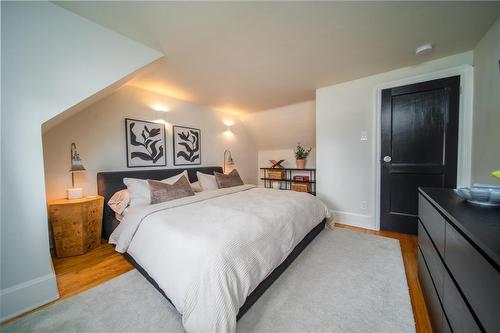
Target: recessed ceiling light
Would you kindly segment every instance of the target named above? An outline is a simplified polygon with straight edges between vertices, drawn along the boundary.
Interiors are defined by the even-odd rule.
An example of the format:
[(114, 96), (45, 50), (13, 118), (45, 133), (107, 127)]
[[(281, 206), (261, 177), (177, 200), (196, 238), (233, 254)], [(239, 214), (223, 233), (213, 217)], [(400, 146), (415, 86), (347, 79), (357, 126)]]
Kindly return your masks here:
[(431, 43), (427, 43), (427, 44), (422, 45), (416, 48), (415, 53), (417, 55), (422, 55), (430, 53), (433, 49), (433, 45)]

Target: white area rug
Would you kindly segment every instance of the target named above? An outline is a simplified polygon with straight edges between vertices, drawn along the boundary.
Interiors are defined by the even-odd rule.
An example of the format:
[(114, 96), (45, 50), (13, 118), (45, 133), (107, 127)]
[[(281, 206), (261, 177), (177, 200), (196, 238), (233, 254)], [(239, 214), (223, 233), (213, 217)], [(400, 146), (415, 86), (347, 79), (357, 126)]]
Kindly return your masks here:
[[(238, 332), (416, 332), (402, 258), (398, 241), (387, 238), (337, 229), (332, 230), (326, 229), (316, 238), (241, 319), (238, 323)], [(183, 332), (181, 317), (169, 302), (145, 280), (138, 271), (133, 270), (97, 287), (43, 309), (2, 328), (1, 332)]]

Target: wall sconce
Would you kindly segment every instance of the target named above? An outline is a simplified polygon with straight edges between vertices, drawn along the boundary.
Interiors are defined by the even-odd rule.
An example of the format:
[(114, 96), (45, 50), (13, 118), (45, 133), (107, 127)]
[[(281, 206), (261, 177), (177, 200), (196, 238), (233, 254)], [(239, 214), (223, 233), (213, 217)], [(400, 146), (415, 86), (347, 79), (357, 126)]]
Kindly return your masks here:
[(225, 136), (232, 136), (233, 134), (231, 127), (234, 125), (234, 121), (232, 120), (224, 120), (224, 124), (226, 125), (226, 131), (224, 132)]
[[(224, 158), (223, 173), (225, 173), (225, 174), (232, 171), (234, 168), (235, 163), (232, 157), (230, 150), (226, 149), (224, 152)], [(228, 155), (227, 159), (226, 156), (226, 155)]]
[(226, 131), (223, 133), (227, 136), (232, 136), (233, 134), (233, 133), (230, 126), (226, 126)]
[(153, 110), (157, 111), (158, 112), (168, 112), (168, 108), (164, 105), (159, 103), (157, 103), (152, 106)]
[(71, 163), (71, 168), (69, 171), (72, 177), (72, 188), (68, 189), (67, 192), (68, 199), (75, 199), (82, 198), (83, 194), (82, 188), (75, 188), (74, 173), (84, 171), (86, 170), (83, 165), (81, 160), (75, 143), (71, 143), (70, 149)]

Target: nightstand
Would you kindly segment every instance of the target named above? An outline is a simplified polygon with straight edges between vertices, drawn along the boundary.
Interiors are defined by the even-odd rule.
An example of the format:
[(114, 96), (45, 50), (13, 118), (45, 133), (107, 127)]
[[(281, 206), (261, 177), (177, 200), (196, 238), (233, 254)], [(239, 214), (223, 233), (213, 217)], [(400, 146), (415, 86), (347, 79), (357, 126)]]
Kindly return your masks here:
[(103, 196), (91, 196), (78, 199), (59, 199), (48, 202), (48, 213), (57, 257), (65, 257), (79, 255), (83, 254), (99, 246), (101, 242), (102, 221), (104, 200)]

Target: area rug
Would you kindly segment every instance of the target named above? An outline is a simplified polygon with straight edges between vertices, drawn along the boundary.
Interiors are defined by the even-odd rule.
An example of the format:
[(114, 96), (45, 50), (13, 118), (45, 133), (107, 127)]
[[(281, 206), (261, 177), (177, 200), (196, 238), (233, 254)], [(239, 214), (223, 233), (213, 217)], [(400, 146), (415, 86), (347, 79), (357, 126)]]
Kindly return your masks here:
[[(324, 230), (303, 252), (240, 320), (237, 332), (415, 332), (415, 326), (399, 243), (397, 240), (335, 228)], [(94, 288), (43, 309), (1, 328), (1, 332), (183, 332), (181, 317), (169, 302), (137, 272), (133, 270)]]

